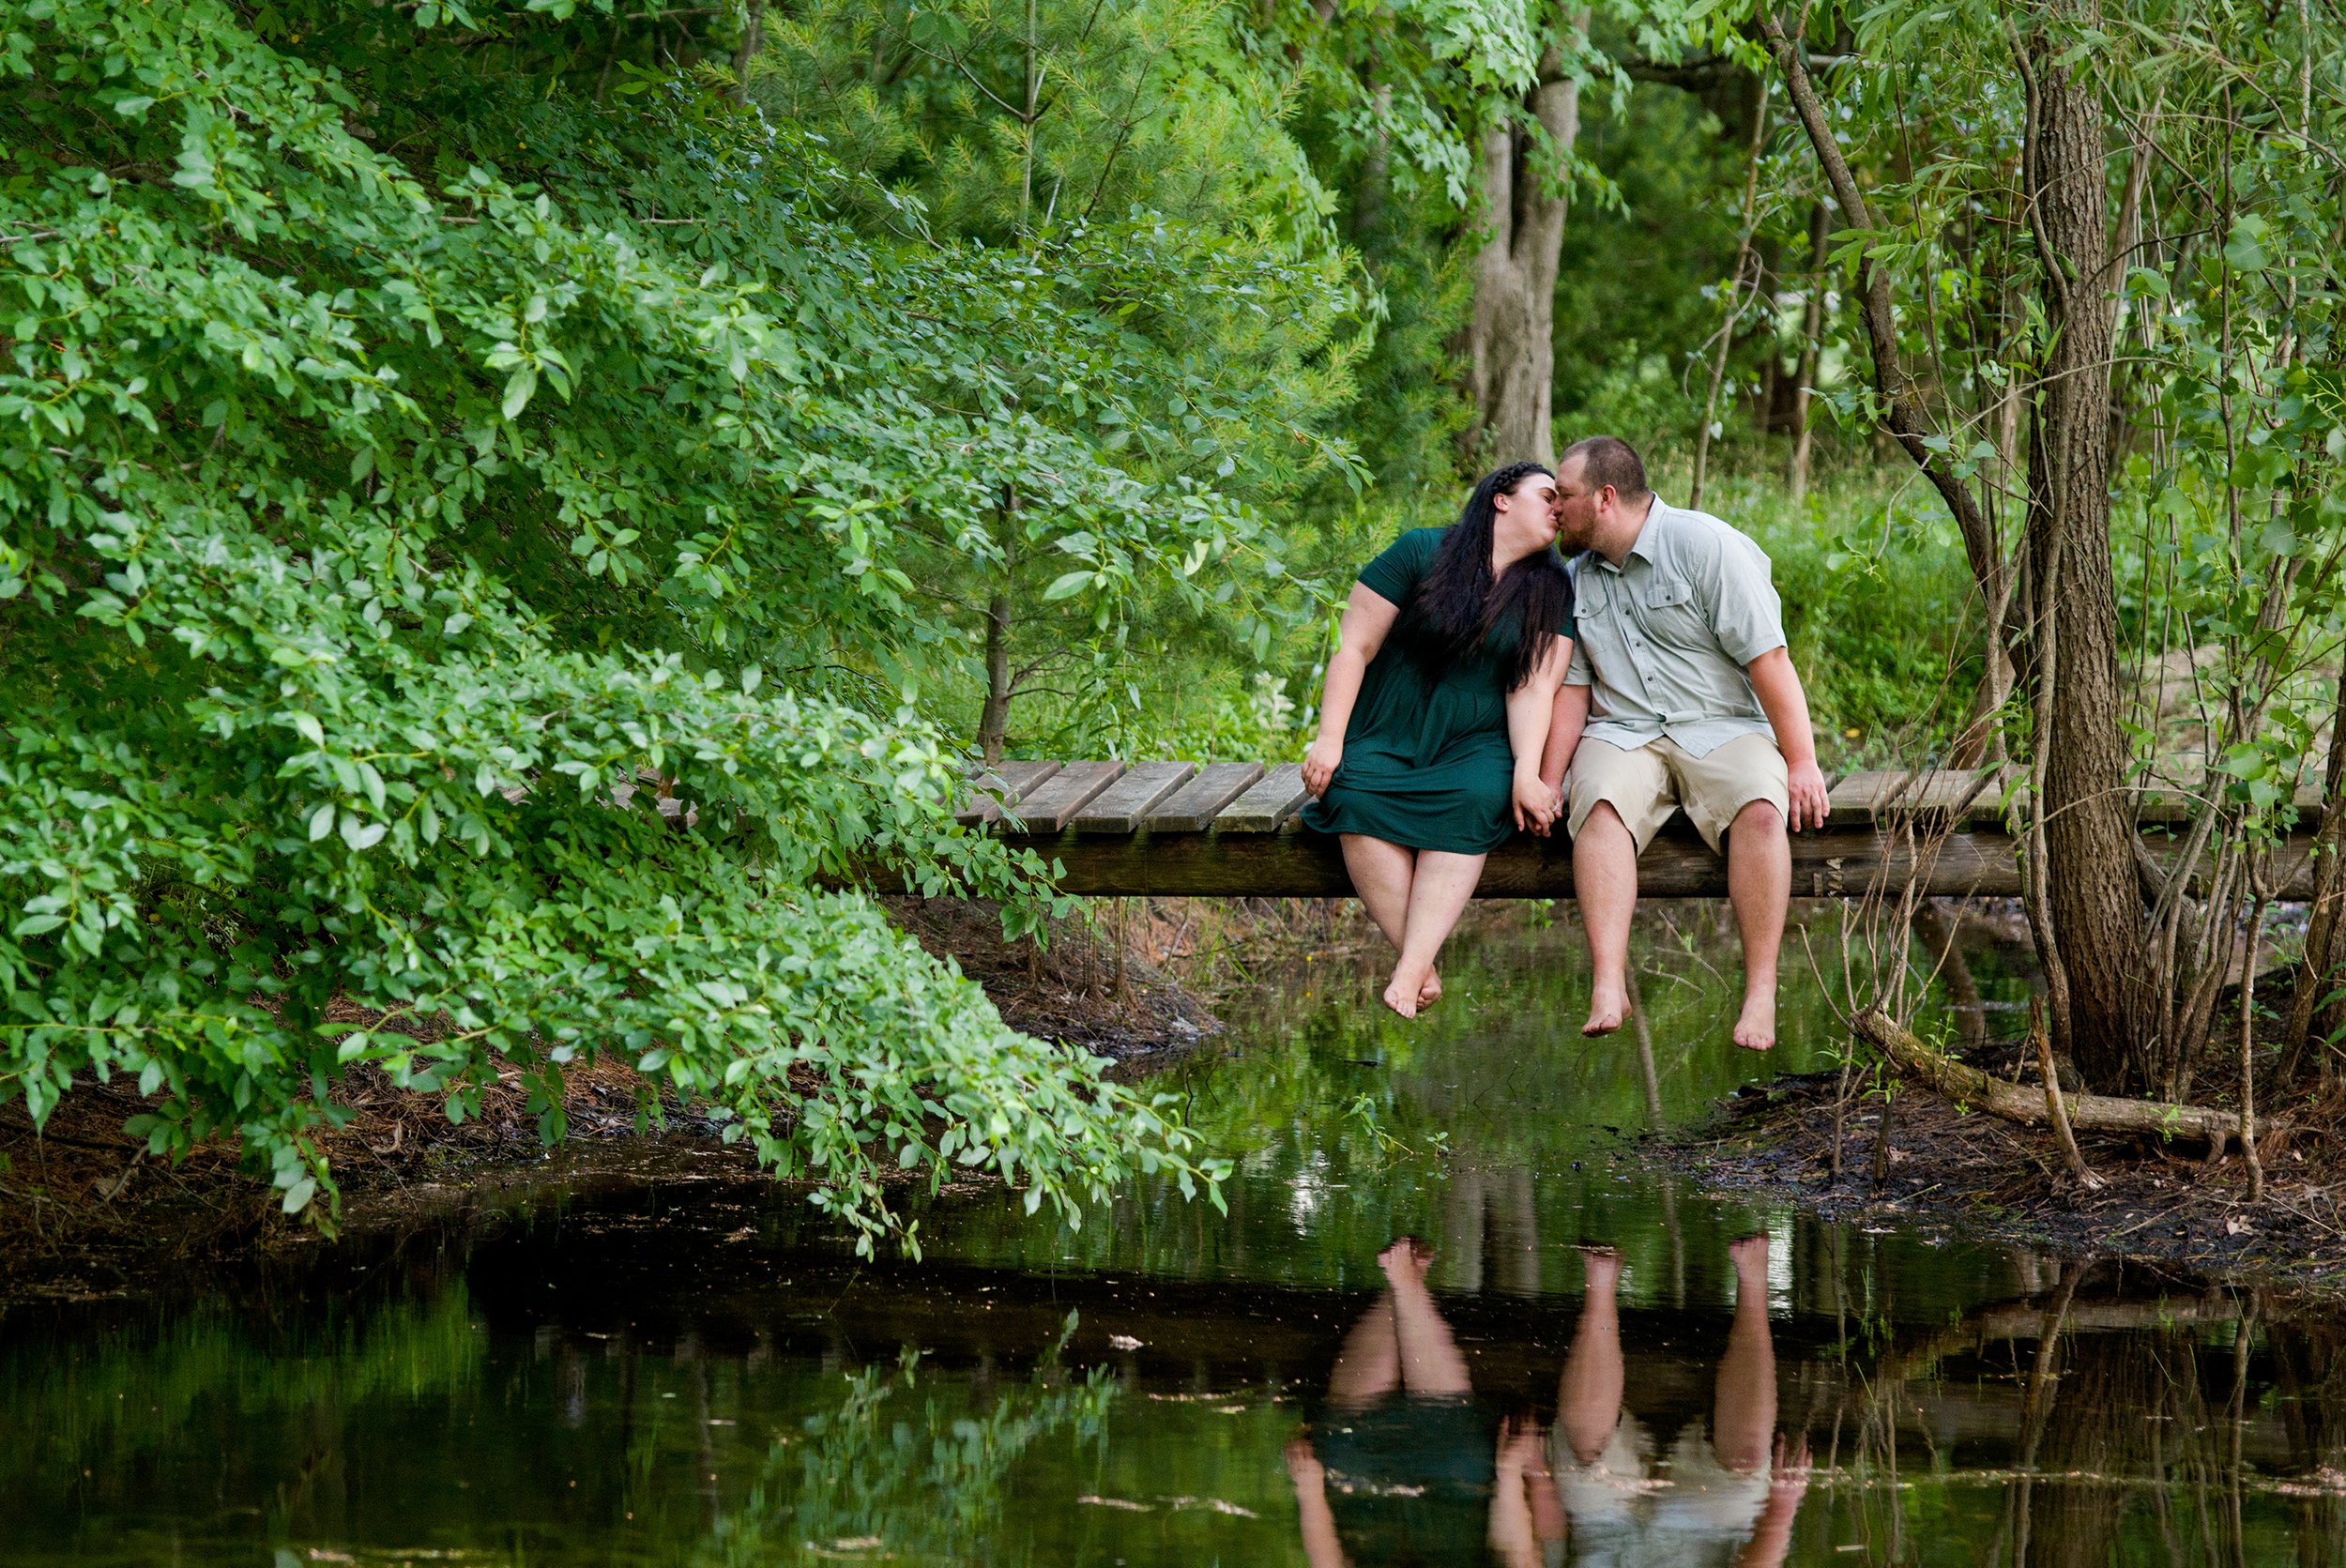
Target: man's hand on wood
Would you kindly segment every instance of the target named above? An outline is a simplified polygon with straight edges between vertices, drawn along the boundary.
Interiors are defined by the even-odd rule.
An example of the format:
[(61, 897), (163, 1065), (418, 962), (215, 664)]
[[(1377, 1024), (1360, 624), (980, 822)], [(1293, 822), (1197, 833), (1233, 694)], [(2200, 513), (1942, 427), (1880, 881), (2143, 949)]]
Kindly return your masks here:
[(1829, 812), (1828, 792), (1820, 767), (1813, 760), (1788, 766), (1789, 805), (1788, 828), (1794, 831), (1825, 826)]

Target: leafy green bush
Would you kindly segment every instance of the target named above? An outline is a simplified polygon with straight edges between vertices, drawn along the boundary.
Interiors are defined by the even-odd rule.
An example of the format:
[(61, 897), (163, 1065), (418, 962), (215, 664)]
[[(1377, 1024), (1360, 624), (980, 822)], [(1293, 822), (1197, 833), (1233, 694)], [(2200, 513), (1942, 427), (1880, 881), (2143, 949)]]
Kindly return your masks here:
[[(1833, 475), (1795, 510), (1774, 475), (1713, 476), (1702, 505), (1753, 537), (1771, 556), (1790, 647), (1806, 686), (1821, 754), (1829, 767), (1910, 766), (1947, 741), (1961, 722), (1977, 677), (1977, 600), (1955, 526), (1932, 494), (1900, 476)], [(1664, 495), (1683, 502), (1685, 480), (1674, 472), (1655, 478)]]
[[(604, 1050), (715, 1110), (778, 1171), (811, 1174), (868, 1245), (891, 1227), (883, 1175), (987, 1166), (1065, 1210), (1138, 1169), (1217, 1177), (1163, 1106), (1099, 1079), (1096, 1061), (1010, 1031), (973, 984), (890, 928), (855, 878), (884, 860), (922, 890), (997, 895), (1028, 930), (1046, 900), (1036, 864), (953, 828), (954, 754), (907, 698), (957, 644), (931, 588), (1013, 495), (1049, 519), (1068, 596), (1112, 630), (1142, 589), (1195, 599), (1225, 561), (1276, 556), (1260, 518), (1161, 454), (1196, 439), (1167, 422), (1196, 322), (1335, 308), (1325, 266), (1146, 216), (1017, 250), (872, 239), (838, 219), (848, 181), (814, 145), (679, 77), (611, 68), (633, 35), (495, 7), (28, 1), (0, 36), (0, 1087), (41, 1119), (84, 1073), (129, 1075), (156, 1104), (132, 1124), (159, 1155), (232, 1133), (297, 1210), (329, 1222), (333, 1180), (320, 1144), (344, 1068), (367, 1060), (465, 1117), (493, 1075), (521, 1073), (547, 1138), (560, 1136), (564, 1066)], [(338, 1000), (381, 1012), (369, 1028), (328, 1020)], [(1127, 303), (1185, 324), (1155, 336)]]

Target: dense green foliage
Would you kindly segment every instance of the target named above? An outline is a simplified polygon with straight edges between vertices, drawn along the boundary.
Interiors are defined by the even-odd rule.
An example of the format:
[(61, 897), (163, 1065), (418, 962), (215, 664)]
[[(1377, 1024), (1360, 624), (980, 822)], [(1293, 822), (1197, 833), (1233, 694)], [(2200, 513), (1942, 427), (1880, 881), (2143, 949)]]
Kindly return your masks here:
[[(1104, 633), (1149, 573), (1197, 602), (1216, 570), (1277, 558), (1261, 517), (1211, 480), (1287, 429), (1213, 353), (1333, 306), (1327, 263), (1144, 214), (1015, 249), (878, 238), (842, 221), (857, 183), (810, 138), (670, 76), (595, 102), (596, 33), (521, 14), (432, 17), (373, 8), (35, 4), (10, 8), (0, 110), (8, 365), (0, 384), (6, 635), (7, 1085), (40, 1116), (80, 1072), (129, 1075), (162, 1101), (137, 1125), (159, 1153), (233, 1129), (299, 1210), (331, 1180), (314, 1139), (347, 1064), (372, 1060), (465, 1116), (491, 1074), (521, 1073), (553, 1137), (565, 1063), (603, 1049), (715, 1107), (780, 1170), (809, 1170), (858, 1225), (883, 1227), (882, 1169), (990, 1165), (1057, 1203), (1137, 1167), (1196, 1170), (1186, 1135), (1082, 1058), (1007, 1031), (973, 985), (918, 952), (843, 875), (882, 858), (923, 888), (995, 893), (1031, 924), (1038, 870), (952, 828), (952, 750), (912, 703), (958, 635), (928, 589), (982, 542), (1005, 493), (1050, 524), (1055, 596), (1079, 601)], [(1190, 398), (1222, 423), (1181, 429)]]
[[(1007, 1031), (975, 988), (886, 925), (865, 869), (1001, 900), (1014, 936), (1055, 905), (1039, 867), (956, 830), (950, 811), (969, 750), (1293, 756), (1309, 726), (1333, 596), (1384, 539), (1450, 512), (1478, 455), (1459, 382), (1477, 135), (1531, 72), (1531, 11), (1493, 0), (1323, 12), (1311, 5), (775, 5), (651, 17), (609, 6), (11, 2), (0, 15), (0, 719), (7, 726), (0, 1088), (42, 1116), (82, 1072), (140, 1082), (158, 1153), (234, 1133), (298, 1210), (334, 1190), (319, 1144), (350, 1062), (370, 1061), (465, 1118), (494, 1075), (526, 1076), (543, 1134), (560, 1137), (563, 1067), (615, 1051), (880, 1233), (884, 1171), (985, 1164), (1056, 1205), (1165, 1161), (1185, 1188), (1210, 1166), (1165, 1108), (1098, 1080), (1095, 1062)], [(1714, 26), (1656, 8), (1607, 8), (1561, 68), (1589, 84), (1580, 145), (1550, 151), (1577, 191), (1557, 314), (1561, 437), (1606, 424), (1648, 447), (1678, 494), (1737, 253), (1746, 114)], [(1869, 760), (1943, 735), (1971, 677), (1962, 549), (1931, 498), (1825, 445), (1805, 506), (1760, 477), (1784, 459), (1772, 387), (1797, 369), (1812, 175), (1777, 127), (1755, 218), (1777, 327), (1733, 330), (1709, 498), (1774, 553), (1832, 760)], [(1854, 426), (1866, 419), (1837, 293), (1813, 369)], [(1692, 90), (1653, 76), (1697, 53)]]

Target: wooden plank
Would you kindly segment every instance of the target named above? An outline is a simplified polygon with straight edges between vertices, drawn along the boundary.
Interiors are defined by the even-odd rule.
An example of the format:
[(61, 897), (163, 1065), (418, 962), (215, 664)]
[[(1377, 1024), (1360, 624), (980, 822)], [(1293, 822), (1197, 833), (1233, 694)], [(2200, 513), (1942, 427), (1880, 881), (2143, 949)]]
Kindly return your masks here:
[(1150, 832), (1201, 831), (1211, 826), (1216, 815), (1260, 778), (1264, 770), (1260, 763), (1218, 763), (1209, 765), (1144, 817), (1144, 825)]
[(1215, 830), (1227, 833), (1258, 833), (1274, 831), (1295, 814), (1308, 798), (1302, 782), (1300, 764), (1288, 763), (1271, 768), (1260, 780), (1216, 815), (1212, 825)]
[(2004, 782), (1988, 774), (1991, 770), (1944, 769), (1918, 773), (1908, 769), (1874, 769), (1852, 772), (1836, 784), (1829, 794), (1829, 827), (1869, 827), (1884, 824), (1894, 815), (1951, 814), (1960, 811), (1966, 821), (1981, 823), (2000, 821), (2003, 807)]
[(1034, 787), (1061, 769), (1062, 764), (1053, 761), (1005, 761), (975, 782), (973, 799), (955, 817), (964, 825), (990, 824), (1001, 820), (1004, 806), (1014, 804)]
[(1066, 764), (1013, 808), (1012, 814), (1020, 820), (1028, 833), (1056, 833), (1064, 829), (1074, 814), (1122, 776), (1126, 769), (1122, 763), (1110, 761), (1084, 761)]
[(1135, 832), (1147, 814), (1173, 794), (1196, 772), (1193, 763), (1159, 761), (1137, 763), (1074, 815), (1070, 824), (1077, 832), (1129, 834)]

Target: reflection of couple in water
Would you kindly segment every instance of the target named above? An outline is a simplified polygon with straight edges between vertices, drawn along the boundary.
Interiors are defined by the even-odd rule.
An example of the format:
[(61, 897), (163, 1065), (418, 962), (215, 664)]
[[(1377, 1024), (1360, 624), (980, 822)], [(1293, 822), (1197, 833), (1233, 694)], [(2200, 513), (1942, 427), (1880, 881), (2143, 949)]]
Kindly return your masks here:
[(1727, 1350), (1717, 1368), (1712, 1420), (1691, 1422), (1664, 1454), (1623, 1405), (1624, 1374), (1616, 1296), (1622, 1260), (1609, 1249), (1585, 1251), (1586, 1302), (1559, 1383), (1557, 1423), (1546, 1432), (1534, 1421), (1501, 1420), (1476, 1398), (1464, 1360), (1424, 1282), (1431, 1253), (1407, 1238), (1379, 1256), (1389, 1286), (1348, 1336), (1330, 1377), (1326, 1409), (1310, 1439), (1298, 1438), (1287, 1450), (1311, 1568), (1496, 1560), (1514, 1568), (1546, 1563), (1780, 1565), (1808, 1478), (1805, 1440), (1772, 1439), (1776, 1413), (1775, 1368), (1767, 1316), (1767, 1240), (1763, 1235), (1731, 1244), (1737, 1299)]

